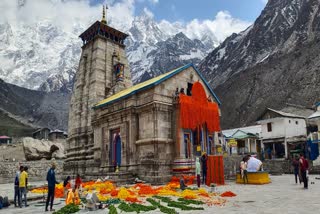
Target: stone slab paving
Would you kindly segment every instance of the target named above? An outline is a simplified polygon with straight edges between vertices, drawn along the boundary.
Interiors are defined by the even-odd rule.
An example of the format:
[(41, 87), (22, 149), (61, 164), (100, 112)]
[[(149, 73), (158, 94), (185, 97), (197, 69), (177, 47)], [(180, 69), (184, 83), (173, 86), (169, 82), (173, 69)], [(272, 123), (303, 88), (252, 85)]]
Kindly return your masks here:
[[(8, 200), (13, 200), (14, 196), (14, 187), (13, 183), (11, 184), (0, 184), (0, 195), (2, 196), (6, 196), (10, 199)], [(41, 182), (30, 182), (30, 185), (35, 186), (40, 186), (45, 185), (45, 182), (43, 181)], [(39, 194), (34, 194), (30, 192), (29, 191), (27, 197), (33, 198), (38, 197), (39, 197)]]
[[(289, 214), (312, 213), (317, 213), (320, 209), (320, 205), (319, 201), (320, 195), (320, 180), (314, 179), (320, 175), (310, 175), (309, 189), (304, 191), (303, 185), (295, 184), (293, 175), (283, 175), (281, 176), (271, 176), (272, 183), (267, 185), (240, 185), (233, 182), (229, 182), (224, 186), (220, 186), (216, 189), (220, 192), (232, 191), (238, 195), (233, 198), (227, 198), (228, 201), (224, 207), (205, 207), (205, 211), (198, 211), (178, 212), (181, 213), (187, 213), (191, 214), (202, 213), (211, 213), (228, 214), (232, 213), (237, 214), (279, 214), (284, 213)], [(44, 207), (35, 207), (36, 201), (28, 203), (31, 205), (26, 208), (15, 208), (11, 207), (7, 209), (0, 210), (0, 214), (4, 213), (8, 214), (19, 213), (28, 214), (43, 213)], [(107, 210), (99, 210), (94, 212), (82, 211), (79, 213), (90, 213), (99, 214), (108, 213)], [(60, 204), (55, 206), (55, 209), (61, 208), (65, 203), (56, 198), (55, 202)], [(159, 211), (149, 213), (160, 213)], [(310, 182), (315, 182), (315, 184), (310, 184)], [(0, 185), (1, 190), (3, 185)]]

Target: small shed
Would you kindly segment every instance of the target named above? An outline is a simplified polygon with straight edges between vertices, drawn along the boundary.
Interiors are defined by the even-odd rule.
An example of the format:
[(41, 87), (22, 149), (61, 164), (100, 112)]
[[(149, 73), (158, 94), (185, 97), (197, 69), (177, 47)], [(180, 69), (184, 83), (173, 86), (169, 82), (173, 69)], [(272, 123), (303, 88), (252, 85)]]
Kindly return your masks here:
[(12, 138), (11, 138), (7, 136), (0, 136), (0, 145), (7, 144), (11, 144), (12, 142)]
[(52, 131), (49, 133), (49, 139), (50, 141), (54, 141), (58, 139), (64, 139), (66, 138), (64, 133), (65, 132), (57, 129)]
[(41, 128), (32, 133), (34, 139), (36, 139), (40, 140), (44, 139), (48, 140), (49, 138), (50, 129), (48, 128)]

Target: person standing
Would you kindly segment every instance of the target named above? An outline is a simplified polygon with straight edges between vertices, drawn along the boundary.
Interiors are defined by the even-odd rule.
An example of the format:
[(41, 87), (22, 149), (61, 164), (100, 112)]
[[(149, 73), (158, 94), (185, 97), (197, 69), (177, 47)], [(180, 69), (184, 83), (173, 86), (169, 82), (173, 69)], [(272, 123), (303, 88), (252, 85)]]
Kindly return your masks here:
[(78, 173), (75, 181), (75, 189), (79, 189), (81, 186), (82, 182), (81, 178), (79, 174)]
[(68, 177), (64, 180), (63, 184), (64, 190), (64, 197), (67, 198), (67, 196), (68, 192), (71, 187), (71, 186), (70, 182), (71, 178), (70, 176), (66, 176)]
[(304, 184), (304, 189), (308, 189), (308, 182), (307, 175), (307, 171), (309, 167), (308, 161), (305, 159), (303, 154), (301, 152), (299, 162), (299, 166), (301, 174), (302, 180)]
[(208, 158), (206, 153), (204, 152), (202, 156), (201, 156), (202, 172), (203, 179), (202, 182), (204, 184), (206, 183), (207, 171), (207, 160)]
[(19, 199), (19, 205), (21, 209), (22, 207), (22, 195), (24, 195), (24, 196), (25, 207), (27, 207), (27, 198), (26, 196), (27, 192), (28, 176), (27, 169), (29, 168), (21, 166), (20, 168), (19, 185), (19, 194), (20, 192)]
[[(14, 184), (14, 203), (15, 207), (19, 206), (19, 207), (21, 206), (20, 201), (20, 197), (19, 182), (20, 172), (22, 171), (23, 167), (24, 166), (20, 166), (18, 171), (16, 173)], [(18, 201), (18, 206), (17, 204)]]
[(293, 169), (294, 171), (295, 181), (296, 185), (298, 183), (298, 179), (299, 177), (299, 181), (301, 185), (301, 181), (299, 173), (299, 159), (296, 155), (292, 162)]
[(199, 157), (196, 157), (196, 172), (197, 184), (198, 188), (200, 187), (201, 179), (200, 177), (201, 173), (201, 166), (200, 162)]
[(247, 165), (248, 157), (244, 157), (242, 161), (240, 163), (240, 168), (241, 176), (243, 180), (244, 185), (245, 184), (248, 183), (247, 167)]
[(55, 190), (55, 185), (58, 184), (58, 183), (55, 176), (55, 172), (56, 164), (54, 163), (52, 163), (52, 165), (47, 174), (48, 188), (48, 194), (46, 204), (45, 211), (48, 211), (49, 200), (50, 202), (50, 211), (56, 211), (53, 209), (53, 205)]

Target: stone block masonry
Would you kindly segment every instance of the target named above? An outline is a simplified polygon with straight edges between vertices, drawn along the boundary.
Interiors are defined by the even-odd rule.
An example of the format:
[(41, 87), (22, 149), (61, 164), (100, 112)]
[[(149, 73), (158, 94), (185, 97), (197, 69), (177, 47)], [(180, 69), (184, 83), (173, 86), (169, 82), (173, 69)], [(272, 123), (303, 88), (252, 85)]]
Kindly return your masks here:
[[(44, 160), (45, 161), (39, 160), (41, 161), (34, 161), (16, 162), (18, 161), (10, 162), (0, 162), (0, 182), (1, 184), (6, 183), (14, 183), (15, 175), (18, 169), (19, 165), (19, 163), (24, 166), (28, 167), (29, 180), (30, 182), (37, 181), (44, 181), (46, 180), (46, 176), (48, 171), (51, 166), (52, 161)], [(64, 178), (62, 176), (63, 165), (63, 161), (59, 160), (56, 160), (57, 166), (55, 172), (56, 170), (56, 177), (58, 181), (58, 182), (62, 182)]]

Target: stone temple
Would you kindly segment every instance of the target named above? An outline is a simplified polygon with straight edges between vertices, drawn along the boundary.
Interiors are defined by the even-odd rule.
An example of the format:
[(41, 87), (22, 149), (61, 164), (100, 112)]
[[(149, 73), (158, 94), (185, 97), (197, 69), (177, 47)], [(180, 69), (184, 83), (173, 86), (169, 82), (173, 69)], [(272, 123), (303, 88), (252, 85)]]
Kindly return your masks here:
[(107, 25), (104, 13), (101, 21), (97, 21), (79, 36), (83, 42), (82, 51), (71, 100), (69, 115), (67, 158), (64, 164), (64, 172), (73, 174), (77, 173), (89, 178), (120, 174), (130, 174), (152, 183), (159, 183), (166, 182), (175, 173), (192, 171), (194, 166), (194, 158), (204, 152), (213, 155), (219, 143), (218, 139), (220, 111), (219, 109), (220, 101), (194, 65), (190, 64), (181, 67), (136, 85), (132, 84), (129, 65), (126, 55), (124, 41), (128, 35)]

